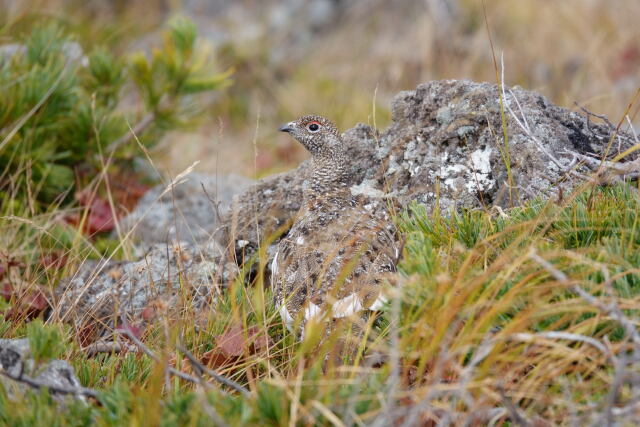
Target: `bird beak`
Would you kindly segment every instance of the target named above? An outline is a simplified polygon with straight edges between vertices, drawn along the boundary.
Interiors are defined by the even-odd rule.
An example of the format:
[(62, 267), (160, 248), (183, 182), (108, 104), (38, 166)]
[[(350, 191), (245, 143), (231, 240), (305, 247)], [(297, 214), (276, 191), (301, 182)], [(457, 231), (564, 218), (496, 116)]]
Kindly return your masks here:
[(279, 131), (284, 132), (291, 132), (293, 129), (294, 122), (290, 122), (284, 125), (279, 128)]

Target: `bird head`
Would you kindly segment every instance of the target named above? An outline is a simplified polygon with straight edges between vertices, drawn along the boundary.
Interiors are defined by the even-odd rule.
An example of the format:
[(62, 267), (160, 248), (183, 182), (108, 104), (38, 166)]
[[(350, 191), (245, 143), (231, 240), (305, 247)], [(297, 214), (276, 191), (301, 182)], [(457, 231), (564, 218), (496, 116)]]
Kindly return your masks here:
[(334, 123), (324, 117), (315, 115), (307, 115), (284, 125), (278, 130), (288, 133), (299, 142), (314, 156), (332, 155), (343, 149), (342, 141), (338, 130)]

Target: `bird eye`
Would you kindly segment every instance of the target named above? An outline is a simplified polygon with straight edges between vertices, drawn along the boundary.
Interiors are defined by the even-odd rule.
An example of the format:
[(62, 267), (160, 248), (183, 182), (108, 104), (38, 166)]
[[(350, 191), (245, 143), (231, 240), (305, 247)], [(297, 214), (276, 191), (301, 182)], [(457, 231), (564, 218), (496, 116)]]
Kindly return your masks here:
[(320, 128), (320, 127), (319, 123), (315, 122), (311, 122), (311, 123), (307, 125), (307, 129), (311, 132), (317, 132)]

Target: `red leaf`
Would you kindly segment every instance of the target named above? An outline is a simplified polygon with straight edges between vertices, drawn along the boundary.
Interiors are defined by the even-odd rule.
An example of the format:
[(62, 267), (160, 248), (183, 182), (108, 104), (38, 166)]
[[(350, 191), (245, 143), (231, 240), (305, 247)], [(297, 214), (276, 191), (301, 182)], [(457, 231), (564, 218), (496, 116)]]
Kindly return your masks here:
[(107, 200), (99, 198), (95, 198), (90, 205), (86, 225), (88, 234), (111, 231), (115, 225), (115, 219), (111, 208)]
[(0, 296), (4, 298), (7, 302), (8, 301), (10, 300), (13, 294), (13, 290), (11, 285), (8, 283), (4, 283), (0, 289)]
[(148, 191), (150, 187), (139, 182), (135, 176), (121, 173), (119, 174), (110, 174), (109, 177), (113, 197), (117, 206), (122, 206), (126, 209), (130, 209), (134, 208), (140, 198)]
[(27, 299), (27, 303), (30, 309), (37, 311), (38, 313), (48, 308), (49, 304), (48, 300), (43, 292), (39, 290), (36, 290), (30, 294)]
[(160, 316), (167, 313), (167, 311), (169, 308), (167, 301), (161, 298), (156, 298), (148, 303), (143, 309), (140, 313), (140, 318), (145, 322), (150, 322), (156, 319)]
[(37, 316), (42, 312), (49, 307), (49, 303), (44, 292), (39, 289), (33, 289), (27, 291), (21, 295), (12, 294), (13, 306), (5, 314), (5, 319), (18, 320), (30, 319)]
[(221, 352), (230, 357), (236, 356), (241, 356), (244, 352), (244, 347), (245, 339), (242, 327), (238, 326), (234, 326), (229, 329), (220, 337), (216, 340), (216, 345), (220, 350)]
[[(83, 231), (87, 234), (91, 235), (98, 233), (111, 231), (115, 226), (117, 220), (124, 210), (133, 208), (137, 202), (149, 189), (149, 187), (139, 182), (134, 175), (123, 173), (118, 174), (110, 174), (109, 177), (114, 210), (108, 200), (96, 194), (96, 189), (92, 187), (87, 187), (75, 193), (75, 197), (79, 205), (87, 209), (86, 218)], [(75, 226), (79, 225), (84, 215), (75, 213), (65, 217), (66, 222)]]
[[(81, 206), (87, 207), (88, 211), (84, 226), (84, 232), (90, 235), (97, 233), (110, 231), (114, 228), (116, 219), (108, 201), (97, 196), (94, 196), (86, 191), (81, 191), (76, 194), (76, 198)], [(65, 216), (65, 221), (70, 224), (75, 225), (79, 225), (84, 215), (75, 213)]]
[(25, 264), (21, 262), (14, 258), (10, 257), (6, 255), (0, 255), (1, 258), (4, 258), (4, 263), (0, 263), (0, 278), (4, 277), (9, 269), (13, 267), (25, 268)]
[(156, 316), (156, 310), (154, 306), (152, 305), (148, 305), (141, 311), (140, 315), (143, 320), (148, 322), (149, 321), (153, 320)]
[(47, 269), (57, 269), (55, 270), (62, 269), (66, 265), (68, 260), (67, 256), (61, 253), (56, 251), (45, 255), (41, 255), (41, 262), (43, 266)]
[(95, 342), (97, 335), (98, 330), (95, 323), (87, 323), (81, 327), (77, 334), (77, 339), (81, 347), (85, 347)]
[(143, 327), (134, 325), (127, 323), (125, 324), (120, 326), (114, 331), (124, 334), (128, 333), (132, 334), (135, 338), (141, 339), (144, 329)]
[(21, 262), (14, 258), (8, 258), (7, 262), (7, 266), (10, 268), (13, 267), (17, 267), (24, 268), (25, 266), (25, 264)]
[(253, 355), (265, 351), (269, 345), (269, 340), (266, 334), (260, 332), (260, 329), (256, 326), (251, 326), (245, 331), (241, 325), (233, 325), (216, 340), (215, 348), (205, 353), (202, 357), (202, 363), (211, 367), (218, 368), (228, 366), (240, 360), (247, 354)]
[(238, 359), (237, 357), (228, 357), (222, 352), (217, 348), (215, 348), (205, 353), (204, 353), (201, 359), (201, 363), (206, 366), (216, 369), (230, 366), (234, 364)]
[(271, 343), (269, 338), (266, 332), (260, 332), (257, 326), (253, 326), (249, 328), (249, 334), (252, 354), (256, 354), (266, 352), (269, 347)]

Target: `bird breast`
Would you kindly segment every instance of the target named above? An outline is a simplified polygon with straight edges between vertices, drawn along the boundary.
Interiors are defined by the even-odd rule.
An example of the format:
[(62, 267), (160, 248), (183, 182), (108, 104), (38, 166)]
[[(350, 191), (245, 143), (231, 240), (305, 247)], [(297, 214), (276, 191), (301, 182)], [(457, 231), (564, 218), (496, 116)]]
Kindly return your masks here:
[(362, 198), (326, 196), (312, 199), (301, 211), (294, 226), (280, 242), (272, 263), (272, 282), (275, 298), (283, 321), (290, 329), (298, 313), (302, 314), (303, 324), (316, 317), (321, 317), (330, 310), (330, 316), (337, 319), (351, 316), (363, 311), (380, 309), (386, 302), (386, 298), (381, 294), (380, 275), (393, 269), (398, 249), (393, 225), (383, 200), (368, 200)]

